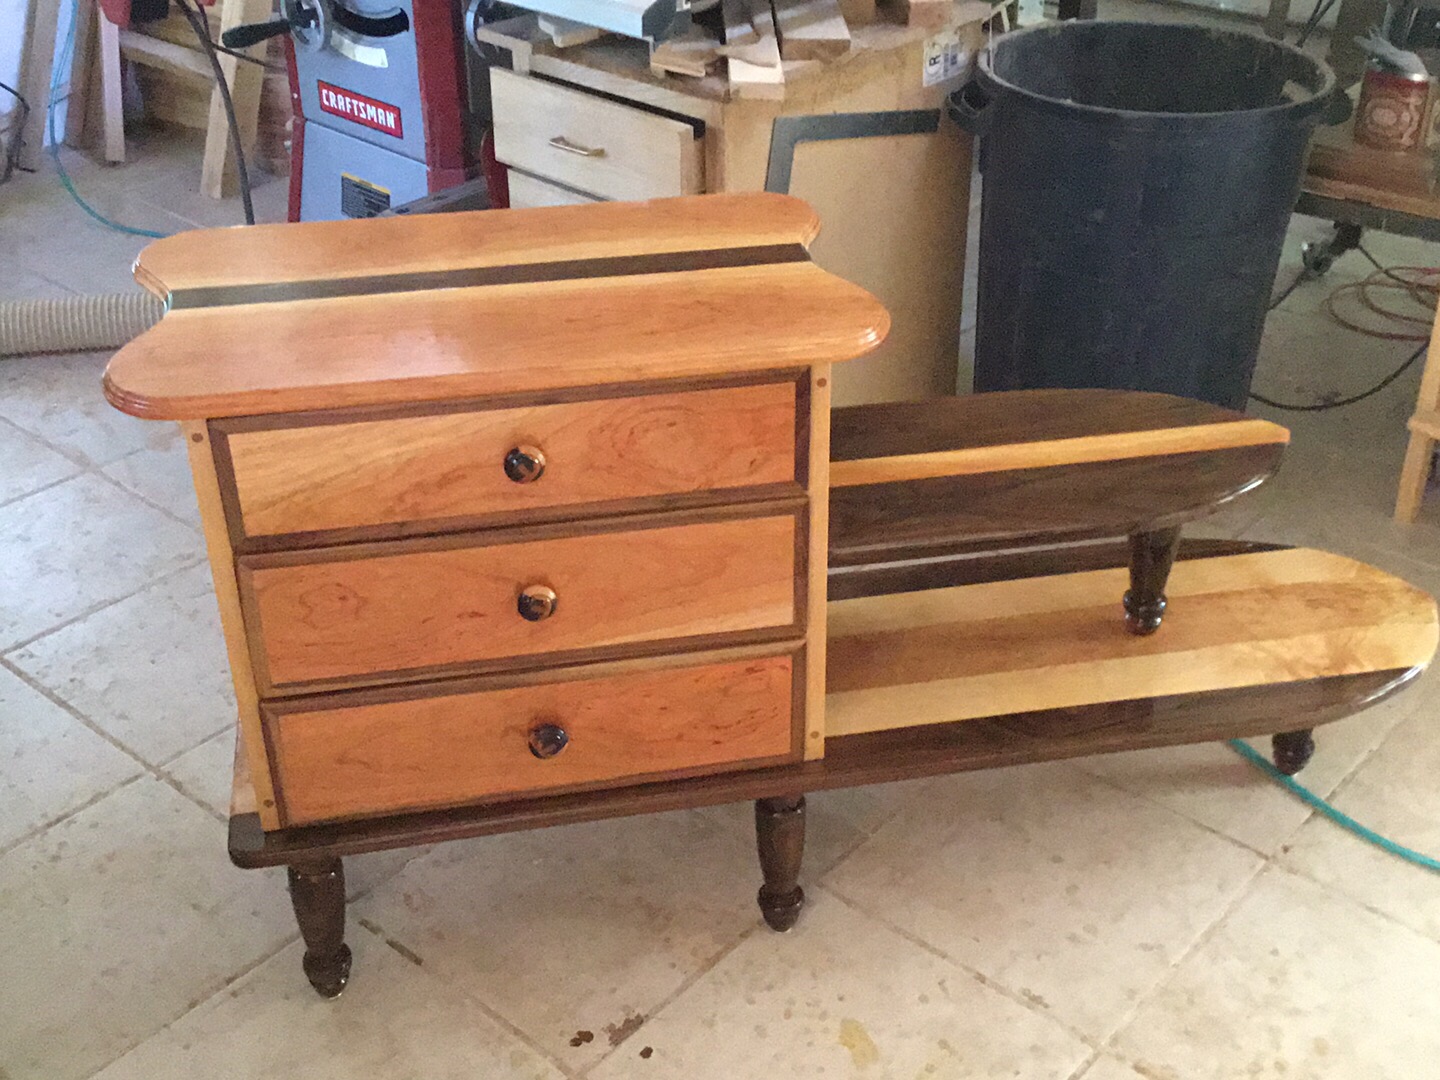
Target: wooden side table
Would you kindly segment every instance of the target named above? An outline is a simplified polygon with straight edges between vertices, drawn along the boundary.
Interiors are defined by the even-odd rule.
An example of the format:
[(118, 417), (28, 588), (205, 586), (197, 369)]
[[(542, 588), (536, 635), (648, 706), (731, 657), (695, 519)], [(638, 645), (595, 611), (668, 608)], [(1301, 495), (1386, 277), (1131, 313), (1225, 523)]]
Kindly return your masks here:
[(229, 854), (239, 866), (286, 865), (311, 985), (332, 996), (348, 981), (342, 858), (379, 848), (754, 798), (764, 920), (783, 931), (799, 916), (806, 791), (967, 769), (1240, 735), (1275, 734), (1277, 759), (1292, 772), (1310, 756), (1312, 728), (1395, 692), (1431, 659), (1438, 635), (1434, 600), (1401, 580), (1337, 555), (1248, 544), (1180, 544), (1181, 525), (1265, 479), (1288, 438), (1279, 426), (1158, 394), (1040, 392), (836, 411), (831, 446), (830, 367), (876, 347), (889, 319), (876, 299), (809, 261), (816, 217), (796, 199), (760, 194), (215, 231), (167, 238), (142, 253), (136, 278), (169, 303), (165, 319), (112, 359), (104, 385), (111, 403), (133, 415), (183, 423), (240, 707)]

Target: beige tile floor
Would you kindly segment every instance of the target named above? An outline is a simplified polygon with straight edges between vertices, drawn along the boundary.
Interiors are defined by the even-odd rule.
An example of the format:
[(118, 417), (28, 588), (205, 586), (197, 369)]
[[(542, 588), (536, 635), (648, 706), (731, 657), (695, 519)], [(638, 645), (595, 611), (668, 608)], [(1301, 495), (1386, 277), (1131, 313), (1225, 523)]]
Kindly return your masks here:
[[(182, 451), (170, 431), (118, 415), (100, 399), (101, 354), (0, 359), (0, 1076), (8, 1080), (251, 1078), (625, 1078), (747, 1080), (780, 1076), (1059, 1080), (1426, 1080), (1440, 1076), (1440, 879), (1374, 851), (1310, 813), (1219, 745), (1147, 752), (814, 796), (805, 882), (812, 903), (791, 936), (772, 936), (758, 923), (748, 807), (734, 806), (494, 838), (353, 860), (350, 875), (355, 982), (339, 1001), (321, 1002), (306, 986), (281, 877), (231, 868), (224, 854), (232, 701)], [(1387, 519), (1416, 380), (1413, 373), (1379, 396), (1348, 410), (1290, 418), (1296, 440), (1279, 479), (1210, 523), (1211, 532), (1326, 544), (1440, 591), (1440, 504), (1409, 529)], [(1307, 780), (1346, 810), (1407, 843), (1440, 852), (1440, 682), (1433, 678), (1370, 713), (1326, 729)], [(0, 299), (129, 288), (127, 266), (143, 242), (105, 232), (79, 214), (43, 173), (0, 188)], [(1319, 310), (1326, 292), (1367, 268), (1352, 254), (1324, 281), (1301, 286), (1270, 321), (1256, 385), (1269, 394), (1302, 399), (1363, 388), (1395, 364), (1404, 349), (1337, 331)], [(236, 203), (212, 204), (194, 194), (199, 156), (194, 144), (150, 137), (119, 170), (76, 163), (77, 180), (102, 208), (133, 223), (176, 229), (238, 221)], [(1440, 248), (1374, 235), (1369, 245), (1387, 263), (1440, 263)], [(283, 214), (284, 184), (268, 183), (256, 195), (268, 219)], [(1297, 245), (1324, 225), (1297, 219), (1282, 274), (1293, 272)]]

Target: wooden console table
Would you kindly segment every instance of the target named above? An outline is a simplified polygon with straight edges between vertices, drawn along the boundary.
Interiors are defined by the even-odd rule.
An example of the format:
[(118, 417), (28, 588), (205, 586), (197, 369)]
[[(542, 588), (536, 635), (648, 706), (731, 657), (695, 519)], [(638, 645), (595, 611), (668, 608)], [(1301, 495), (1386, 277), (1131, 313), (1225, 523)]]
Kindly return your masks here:
[(104, 385), (111, 403), (135, 416), (181, 422), (188, 442), (240, 711), (229, 853), (238, 866), (286, 865), (311, 984), (333, 996), (348, 980), (342, 858), (378, 848), (754, 798), (765, 921), (783, 931), (799, 916), (806, 791), (1082, 754), (1268, 732), (1287, 771), (1304, 765), (1315, 725), (1349, 714), (1405, 685), (1435, 652), (1435, 601), (1402, 581), (1338, 555), (1236, 543), (1180, 544), (1180, 526), (1253, 487), (1274, 471), (1288, 436), (1278, 425), (1159, 394), (1047, 391), (830, 410), (831, 366), (875, 348), (889, 319), (873, 296), (813, 265), (806, 250), (819, 225), (807, 205), (783, 196), (711, 197), (189, 233), (155, 243), (140, 256), (136, 278), (169, 303), (166, 317), (112, 360)]

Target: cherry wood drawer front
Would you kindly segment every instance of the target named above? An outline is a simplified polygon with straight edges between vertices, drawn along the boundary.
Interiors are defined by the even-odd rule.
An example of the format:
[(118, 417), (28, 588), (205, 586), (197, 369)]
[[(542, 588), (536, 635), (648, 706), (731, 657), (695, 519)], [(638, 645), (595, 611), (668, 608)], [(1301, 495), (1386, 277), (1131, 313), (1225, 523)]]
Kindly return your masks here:
[(604, 99), (596, 95), (493, 67), (490, 72), (496, 157), (503, 163), (589, 194), (615, 200), (642, 200), (701, 193), (704, 189), (702, 145), (692, 124)]
[[(420, 523), (608, 504), (617, 500), (664, 499), (701, 492), (797, 484), (796, 443), (797, 382), (789, 381), (501, 409), (456, 412), (275, 429), (231, 430), (223, 435), (235, 482), (235, 502), (242, 533), (251, 537), (403, 525), (413, 534)], [(507, 470), (507, 454), (538, 449), (544, 466), (533, 479), (515, 479)]]
[[(264, 691), (322, 681), (382, 681), (388, 677), (546, 654), (610, 648), (616, 655), (642, 651), (660, 641), (794, 627), (800, 622), (796, 580), (798, 517), (791, 513), (671, 525), (679, 515), (651, 518), (652, 527), (541, 539), (494, 533), (243, 557), (238, 561), (241, 592), (258, 680)], [(523, 589), (553, 589), (554, 612), (533, 622), (519, 613)]]
[(796, 758), (792, 707), (795, 663), (790, 655), (636, 672), (610, 676), (344, 706), (346, 700), (364, 697), (367, 691), (331, 695), (328, 708), (266, 706), (266, 717), (287, 824), (298, 825), (333, 819), (450, 805), (642, 778), (668, 778), (748, 764), (771, 764)]

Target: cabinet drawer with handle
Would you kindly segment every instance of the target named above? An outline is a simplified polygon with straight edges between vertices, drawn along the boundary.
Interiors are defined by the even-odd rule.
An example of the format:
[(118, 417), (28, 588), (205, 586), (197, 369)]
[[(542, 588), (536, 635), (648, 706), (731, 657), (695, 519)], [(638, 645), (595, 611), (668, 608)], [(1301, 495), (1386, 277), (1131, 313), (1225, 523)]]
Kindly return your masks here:
[(597, 96), (502, 69), (490, 70), (496, 157), (503, 163), (582, 191), (613, 200), (641, 200), (704, 192), (702, 143), (691, 124), (602, 99)]
[(547, 663), (658, 651), (671, 642), (723, 641), (759, 630), (780, 638), (803, 626), (803, 606), (796, 594), (797, 545), (803, 536), (797, 509), (757, 510), (748, 518), (733, 512), (652, 516), (641, 522), (616, 521), (585, 535), (552, 536), (555, 530), (519, 530), (247, 556), (238, 559), (238, 577), (252, 659), (262, 693), (313, 688), (318, 683), (378, 682), (543, 657)]
[(450, 521), (526, 512), (536, 517), (577, 516), (609, 509), (618, 501), (670, 498), (698, 493), (773, 488), (770, 494), (798, 493), (796, 441), (797, 383), (787, 381), (522, 407), (458, 411), (277, 428), (246, 429), (244, 422), (217, 422), (215, 429), (233, 480), (232, 526), (245, 537), (280, 536), (359, 528), (384, 536), (386, 527), (434, 531)]
[(432, 808), (623, 781), (666, 778), (793, 760), (796, 754), (794, 715), (795, 658), (789, 654), (637, 670), (633, 662), (554, 672), (545, 680), (519, 685), (515, 679), (467, 680), (469, 687), (435, 684), (398, 691), (356, 691), (264, 705), (265, 721), (288, 825), (383, 813)]

